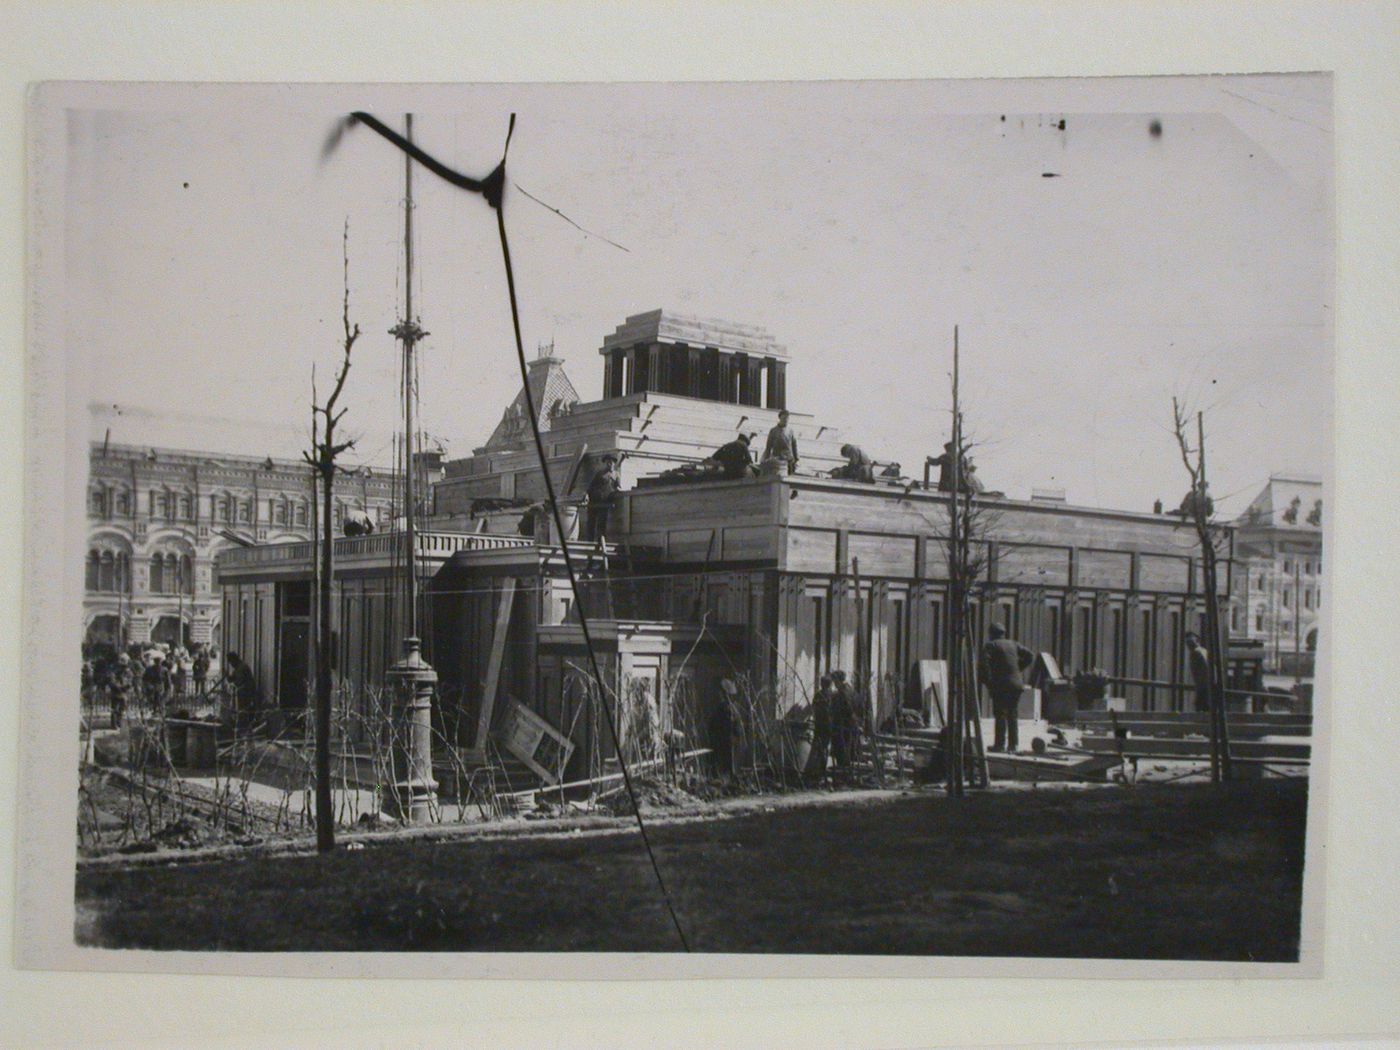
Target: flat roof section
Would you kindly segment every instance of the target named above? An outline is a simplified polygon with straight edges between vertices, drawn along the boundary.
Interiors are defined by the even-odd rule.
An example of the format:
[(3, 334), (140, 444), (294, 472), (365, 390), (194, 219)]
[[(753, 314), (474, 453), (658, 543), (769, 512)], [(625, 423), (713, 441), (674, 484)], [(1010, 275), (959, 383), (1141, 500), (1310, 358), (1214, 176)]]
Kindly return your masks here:
[(783, 361), (791, 360), (786, 347), (778, 344), (765, 328), (726, 320), (685, 315), (662, 309), (651, 311), (630, 316), (609, 335), (605, 337), (600, 353), (645, 343), (663, 343), (712, 348), (726, 352), (751, 354)]

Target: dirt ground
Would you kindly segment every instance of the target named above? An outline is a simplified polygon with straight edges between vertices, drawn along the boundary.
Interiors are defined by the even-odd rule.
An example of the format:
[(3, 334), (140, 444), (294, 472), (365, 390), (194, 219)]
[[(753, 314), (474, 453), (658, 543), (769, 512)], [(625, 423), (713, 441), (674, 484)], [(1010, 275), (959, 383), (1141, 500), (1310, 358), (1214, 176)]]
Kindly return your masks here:
[[(825, 805), (749, 805), (718, 818), (657, 820), (650, 829), (658, 860), (693, 950), (712, 952), (844, 953), (1289, 961), (1297, 958), (1307, 782), (1270, 780), (1251, 783), (981, 793), (956, 802), (934, 792), (876, 795)], [(676, 951), (681, 948), (637, 835), (622, 825), (543, 834), (447, 839), (372, 839), (324, 856), (246, 856), (203, 863), (93, 867), (78, 873), (79, 943), (157, 949), (312, 950)]]

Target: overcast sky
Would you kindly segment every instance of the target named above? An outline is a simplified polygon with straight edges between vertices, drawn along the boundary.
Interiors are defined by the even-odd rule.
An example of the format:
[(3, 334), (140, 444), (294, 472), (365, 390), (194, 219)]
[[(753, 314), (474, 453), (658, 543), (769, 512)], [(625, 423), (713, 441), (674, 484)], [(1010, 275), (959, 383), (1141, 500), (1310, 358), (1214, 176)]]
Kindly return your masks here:
[[(484, 176), (498, 159), (509, 112), (519, 114), (509, 160), (512, 181), (627, 251), (581, 233), (511, 188), (505, 198), (527, 350), (551, 339), (585, 401), (601, 395), (601, 340), (628, 315), (656, 308), (763, 325), (790, 351), (789, 406), (835, 426), (878, 459), (899, 458), (910, 472), (947, 438), (953, 324), (961, 326), (966, 413), (987, 485), (1024, 498), (1033, 486), (1064, 486), (1072, 503), (1142, 510), (1179, 499), (1185, 479), (1169, 430), (1172, 395), (1206, 411), (1214, 491), (1238, 511), (1274, 471), (1325, 472), (1331, 448), (1332, 92), (1324, 76), (727, 85), (557, 85), (408, 88), (263, 87), (129, 88), (107, 109), (70, 111), (65, 229), (71, 404), (95, 404), (93, 436), (227, 452), (294, 455), (306, 427), (311, 365), (324, 378), (338, 361), (342, 225), (349, 220), (351, 313), (363, 330), (345, 398), (362, 459), (387, 463), (396, 413), (396, 346), (388, 333), (402, 299), (402, 154), (367, 129), (354, 129), (324, 161), (321, 146), (339, 114), (364, 107), (396, 127), (413, 110), (418, 142), (455, 168)], [(423, 424), (458, 457), (484, 441), (519, 385), (494, 217), (483, 202), (417, 170), (417, 309), (428, 332), (421, 363)]]

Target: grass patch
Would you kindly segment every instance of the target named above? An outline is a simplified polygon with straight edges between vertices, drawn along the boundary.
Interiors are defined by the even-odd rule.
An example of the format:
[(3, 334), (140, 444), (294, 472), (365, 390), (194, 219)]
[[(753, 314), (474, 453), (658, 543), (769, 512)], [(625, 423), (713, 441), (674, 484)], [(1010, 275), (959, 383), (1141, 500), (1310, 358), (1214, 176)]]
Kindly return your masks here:
[[(700, 951), (1293, 961), (1297, 958), (1307, 783), (1269, 780), (1239, 784), (976, 794), (960, 802), (924, 793), (868, 805), (789, 808), (728, 819), (652, 828), (652, 841), (691, 944)], [(82, 872), (76, 885), (84, 943), (116, 947), (243, 950), (674, 951), (678, 943), (636, 835), (387, 843), (321, 856), (243, 858), (225, 862)]]

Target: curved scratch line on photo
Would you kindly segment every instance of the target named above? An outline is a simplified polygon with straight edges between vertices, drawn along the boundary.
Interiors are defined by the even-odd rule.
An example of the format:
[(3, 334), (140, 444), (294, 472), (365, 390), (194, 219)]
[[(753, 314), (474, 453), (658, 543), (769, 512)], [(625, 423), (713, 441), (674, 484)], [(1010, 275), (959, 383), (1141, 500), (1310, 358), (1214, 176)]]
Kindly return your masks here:
[(599, 239), (621, 250), (630, 254), (630, 250), (618, 243), (602, 235), (589, 230), (582, 226), (559, 209), (548, 204), (526, 191), (516, 182), (512, 180), (511, 185), (526, 197), (555, 214), (586, 235)]

